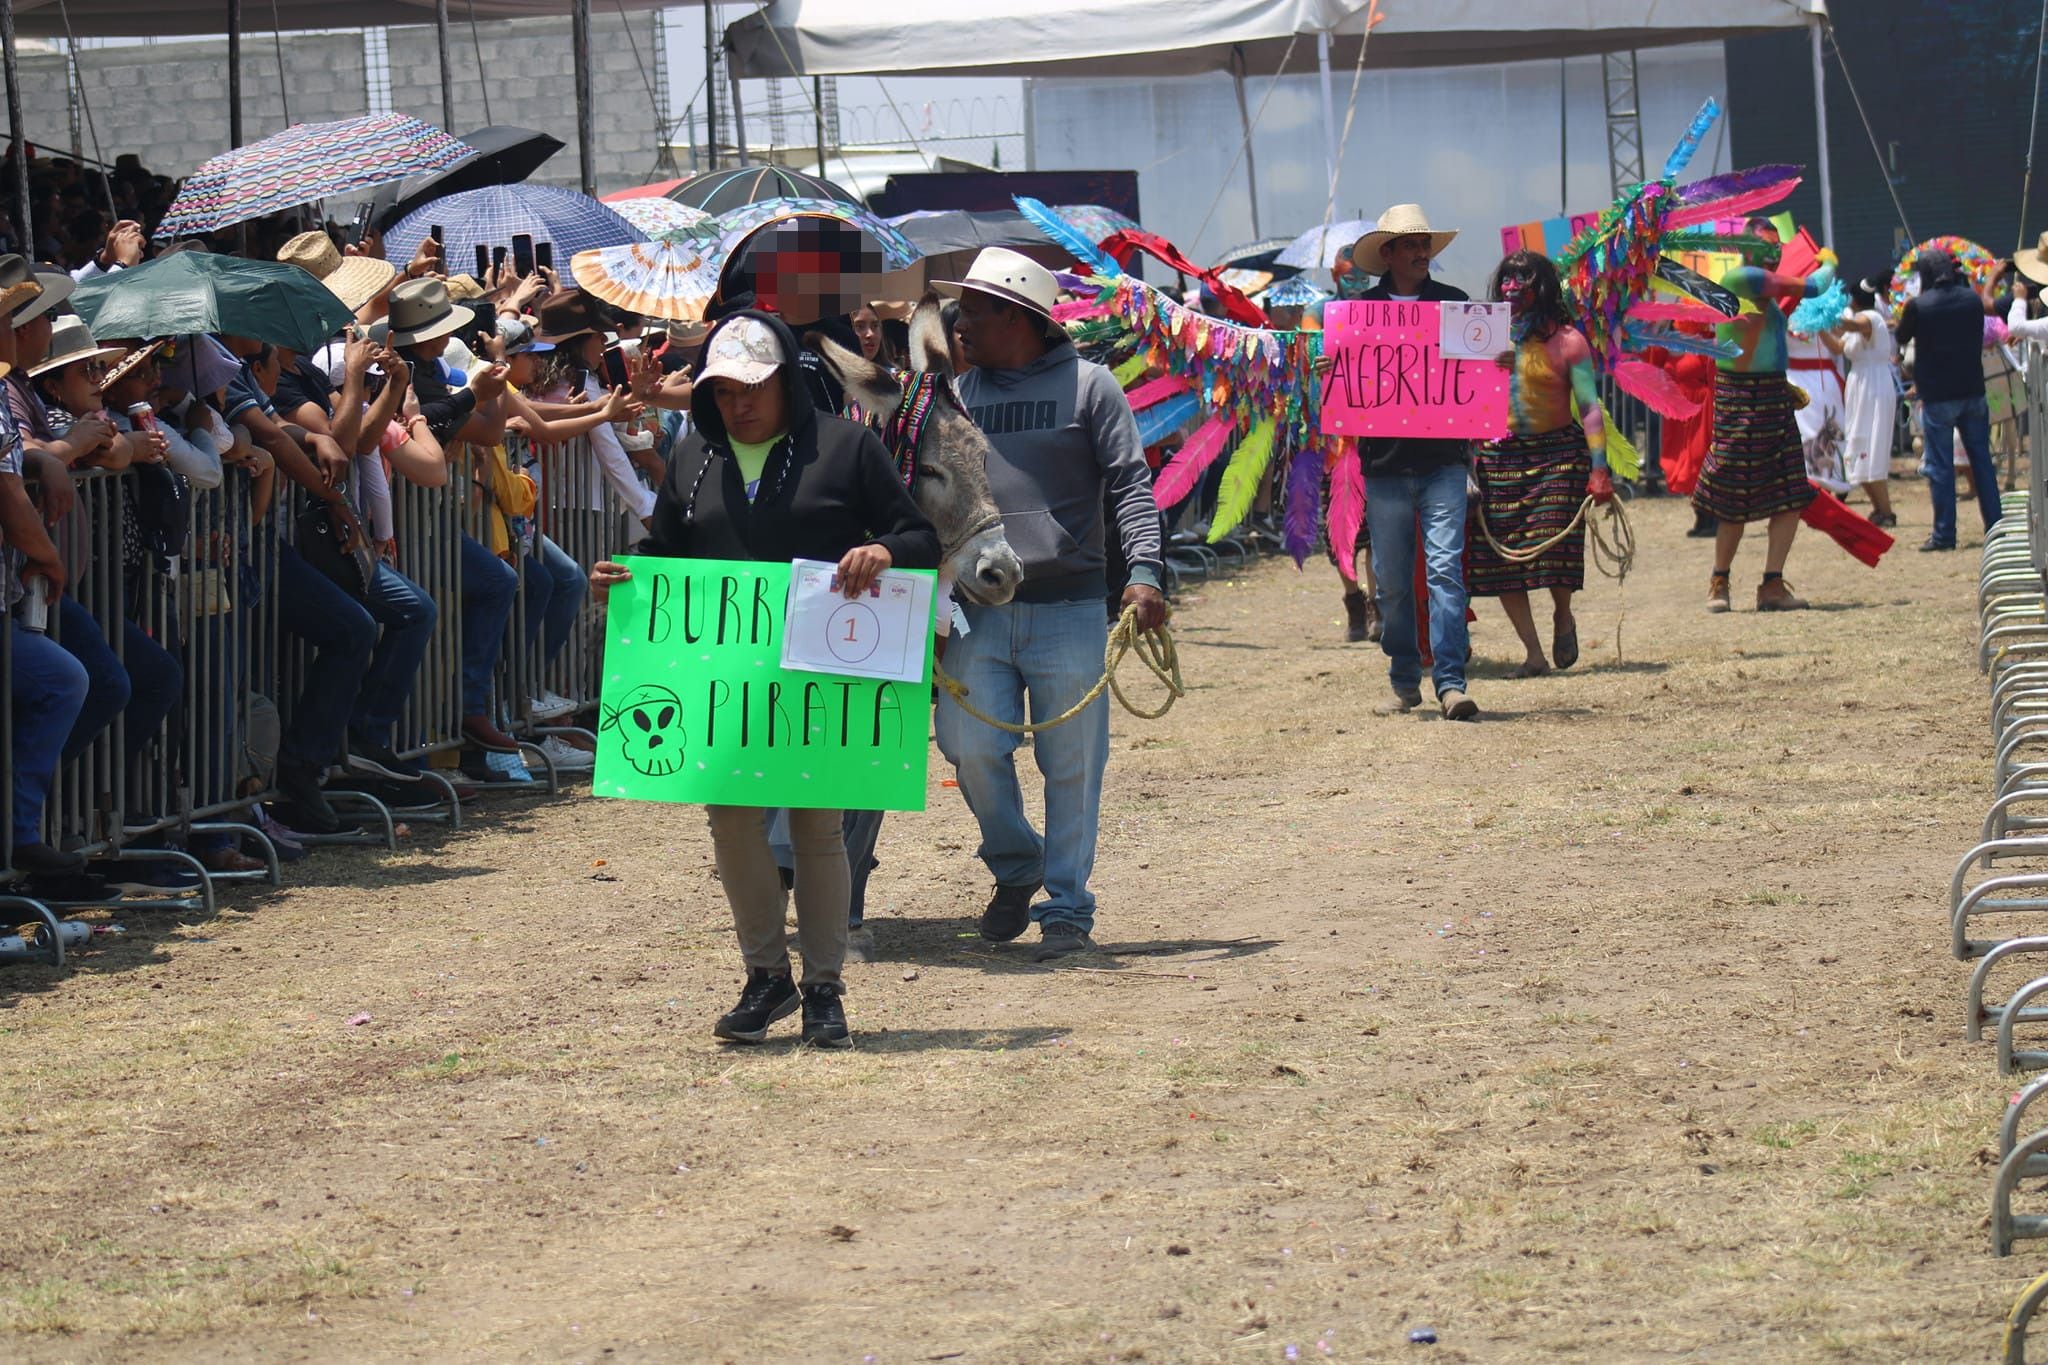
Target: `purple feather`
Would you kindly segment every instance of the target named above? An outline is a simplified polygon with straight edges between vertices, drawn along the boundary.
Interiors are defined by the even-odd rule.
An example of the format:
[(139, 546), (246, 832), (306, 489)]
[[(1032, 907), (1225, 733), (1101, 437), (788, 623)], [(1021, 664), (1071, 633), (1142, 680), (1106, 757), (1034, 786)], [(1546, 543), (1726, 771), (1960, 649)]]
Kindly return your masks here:
[(1286, 494), (1287, 501), (1283, 529), (1284, 546), (1300, 569), (1313, 550), (1319, 510), (1322, 479), (1322, 451), (1313, 444), (1307, 444), (1295, 454), (1287, 473)]
[(1785, 164), (1768, 164), (1697, 180), (1678, 187), (1675, 193), (1675, 203), (1681, 205), (1696, 205), (1723, 198), (1747, 194), (1752, 191), (1771, 187), (1787, 179), (1797, 181), (1802, 171), (1801, 166)]

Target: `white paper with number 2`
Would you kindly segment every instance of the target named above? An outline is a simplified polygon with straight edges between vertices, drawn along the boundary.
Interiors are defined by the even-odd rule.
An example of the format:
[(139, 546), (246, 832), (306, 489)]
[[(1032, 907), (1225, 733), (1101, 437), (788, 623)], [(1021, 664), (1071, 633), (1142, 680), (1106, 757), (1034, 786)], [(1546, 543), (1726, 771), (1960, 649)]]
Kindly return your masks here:
[(783, 667), (792, 670), (915, 683), (924, 681), (926, 654), (932, 634), (932, 581), (928, 576), (885, 570), (867, 592), (850, 600), (837, 588), (837, 567), (832, 562), (793, 560), (782, 656)]
[(1505, 303), (1465, 302), (1449, 301), (1441, 304), (1440, 352), (1445, 359), (1492, 361), (1502, 353), (1513, 349), (1512, 332), (1512, 306)]

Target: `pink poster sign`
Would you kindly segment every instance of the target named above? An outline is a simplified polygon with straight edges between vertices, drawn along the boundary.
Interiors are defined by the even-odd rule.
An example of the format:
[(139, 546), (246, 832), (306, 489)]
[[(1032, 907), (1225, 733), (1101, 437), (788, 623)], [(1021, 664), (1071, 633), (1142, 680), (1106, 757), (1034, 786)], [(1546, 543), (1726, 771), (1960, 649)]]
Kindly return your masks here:
[(1458, 303), (1370, 301), (1332, 301), (1325, 307), (1324, 353), (1333, 363), (1323, 380), (1321, 430), (1341, 436), (1493, 440), (1507, 433), (1510, 376), (1491, 359), (1449, 359), (1442, 354), (1443, 309), (1459, 309)]

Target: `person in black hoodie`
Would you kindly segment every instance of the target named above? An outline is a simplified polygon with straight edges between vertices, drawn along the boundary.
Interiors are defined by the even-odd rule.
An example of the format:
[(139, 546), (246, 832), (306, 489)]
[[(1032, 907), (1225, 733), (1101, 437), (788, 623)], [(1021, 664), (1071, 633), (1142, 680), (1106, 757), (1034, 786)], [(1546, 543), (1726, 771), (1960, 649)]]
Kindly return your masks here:
[[(787, 563), (798, 558), (837, 561), (842, 591), (855, 598), (889, 567), (935, 569), (941, 556), (938, 534), (918, 509), (877, 436), (861, 425), (815, 410), (798, 369), (799, 344), (780, 318), (746, 309), (724, 318), (707, 340), (692, 402), (693, 430), (672, 458), (638, 555)], [(849, 874), (839, 810), (790, 811), (797, 874), (795, 895), (804, 968), (801, 993), (791, 978), (784, 921), (784, 893), (760, 807), (708, 807), (717, 869), (728, 899), (748, 974), (740, 1000), (713, 1028), (719, 1038), (759, 1043), (773, 1023), (802, 1006), (804, 1042), (843, 1047), (850, 1040), (841, 997), (848, 931)], [(591, 571), (592, 596), (602, 606), (611, 586), (631, 576), (621, 565), (601, 560)]]

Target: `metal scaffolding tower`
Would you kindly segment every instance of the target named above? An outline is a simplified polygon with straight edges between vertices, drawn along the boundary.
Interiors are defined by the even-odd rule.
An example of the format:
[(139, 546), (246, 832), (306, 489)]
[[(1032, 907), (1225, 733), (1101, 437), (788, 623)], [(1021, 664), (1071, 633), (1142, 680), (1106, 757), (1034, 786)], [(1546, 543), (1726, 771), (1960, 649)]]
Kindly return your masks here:
[(1612, 193), (1617, 197), (1643, 183), (1645, 172), (1637, 76), (1637, 57), (1634, 51), (1605, 54), (1602, 59), (1602, 71)]

